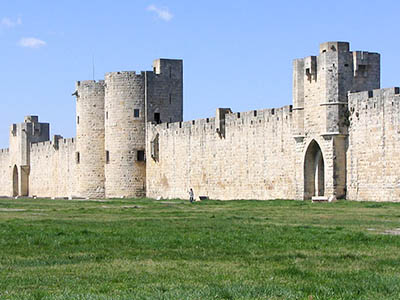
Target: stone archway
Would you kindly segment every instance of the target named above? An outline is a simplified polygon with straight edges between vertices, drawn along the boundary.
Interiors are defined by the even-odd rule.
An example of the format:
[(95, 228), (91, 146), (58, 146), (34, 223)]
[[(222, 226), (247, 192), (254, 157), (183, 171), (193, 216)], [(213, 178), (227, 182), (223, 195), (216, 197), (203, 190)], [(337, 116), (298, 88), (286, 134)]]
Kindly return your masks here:
[(15, 197), (19, 195), (19, 178), (18, 169), (16, 165), (15, 165), (13, 169), (13, 197)]
[(312, 140), (308, 147), (305, 155), (304, 164), (304, 199), (310, 199), (313, 197), (323, 197), (325, 192), (325, 170), (323, 154), (319, 145), (315, 140)]

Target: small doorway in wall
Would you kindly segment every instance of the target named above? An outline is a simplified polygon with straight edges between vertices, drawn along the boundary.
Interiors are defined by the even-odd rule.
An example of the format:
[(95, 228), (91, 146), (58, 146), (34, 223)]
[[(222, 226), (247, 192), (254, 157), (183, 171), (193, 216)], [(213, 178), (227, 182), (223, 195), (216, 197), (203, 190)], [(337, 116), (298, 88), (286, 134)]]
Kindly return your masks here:
[(325, 173), (324, 160), (323, 155), (320, 147), (314, 139), (309, 145), (305, 155), (304, 164), (304, 199), (310, 199), (313, 197), (323, 197), (325, 192), (325, 180), (324, 171)]
[(161, 123), (160, 114), (161, 113), (154, 113), (154, 122), (155, 120), (156, 124), (160, 124)]
[(18, 177), (19, 179), (18, 173), (18, 169), (16, 165), (15, 165), (13, 169), (13, 197), (14, 197), (18, 196), (19, 192), (18, 190), (19, 188), (19, 184), (18, 179), (19, 181)]

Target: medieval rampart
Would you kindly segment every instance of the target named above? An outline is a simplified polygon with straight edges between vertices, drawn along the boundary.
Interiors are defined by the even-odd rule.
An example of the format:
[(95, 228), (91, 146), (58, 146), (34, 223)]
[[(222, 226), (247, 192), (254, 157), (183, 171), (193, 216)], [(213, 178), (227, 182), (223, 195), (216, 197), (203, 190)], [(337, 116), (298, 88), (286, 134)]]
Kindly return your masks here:
[(350, 116), (349, 133), (347, 155), (347, 199), (354, 200), (395, 201), (400, 201), (400, 92), (399, 88), (389, 88), (385, 89), (375, 90), (349, 94), (349, 100), (348, 104)]
[(350, 51), (350, 43), (335, 41), (321, 44), (318, 55), (297, 59), (293, 62), (293, 106), (236, 113), (227, 108), (218, 108), (213, 118), (182, 122), (183, 94), (183, 64), (182, 60), (158, 59), (153, 62), (153, 70), (142, 72), (118, 72), (106, 73), (104, 81), (78, 81), (75, 92), (77, 108), (77, 140), (56, 136), (50, 141), (49, 124), (39, 122), (38, 116), (26, 116), (23, 123), (13, 124), (10, 129), (10, 147), (0, 151), (0, 195), (15, 196), (80, 197), (87, 198), (142, 197), (187, 198), (189, 189), (193, 188), (196, 195), (217, 199), (268, 199), (285, 198), (323, 201), (341, 198), (356, 200), (400, 201), (400, 88), (380, 89), (380, 55), (374, 52)]
[[(161, 196), (165, 198), (179, 197), (186, 198), (190, 187), (194, 188), (196, 196), (205, 196), (215, 199), (261, 199), (294, 198), (295, 194), (294, 142), (291, 131), (292, 117), (292, 109), (290, 105), (277, 109), (268, 109), (237, 113), (227, 113), (225, 117), (224, 132), (218, 133), (216, 129), (220, 126), (216, 118), (203, 119), (186, 122), (168, 123), (158, 125), (148, 124), (147, 131), (147, 196), (152, 197)], [(157, 138), (158, 147), (154, 150), (154, 142)]]
[(29, 192), (31, 196), (37, 195), (43, 197), (67, 197), (76, 195), (77, 182), (76, 169), (77, 164), (75, 155), (76, 151), (76, 144), (75, 139), (58, 139), (57, 137), (50, 141), (35, 143), (31, 144), (30, 157)]
[(11, 177), (12, 175), (10, 165), (10, 158), (9, 149), (0, 149), (0, 196), (8, 196), (10, 191), (12, 182)]

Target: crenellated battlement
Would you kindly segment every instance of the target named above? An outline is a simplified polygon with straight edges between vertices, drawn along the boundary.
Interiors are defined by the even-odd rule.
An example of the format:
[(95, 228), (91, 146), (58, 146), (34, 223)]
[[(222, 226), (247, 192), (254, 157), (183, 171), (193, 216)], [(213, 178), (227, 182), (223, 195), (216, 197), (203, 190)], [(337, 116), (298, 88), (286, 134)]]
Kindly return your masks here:
[(99, 86), (104, 85), (104, 80), (97, 80), (99, 81), (93, 80), (84, 80), (82, 81), (77, 81), (76, 84), (77, 87), (95, 87)]
[(366, 117), (369, 115), (379, 113), (384, 111), (386, 115), (399, 113), (400, 99), (400, 87), (393, 87), (391, 88), (377, 89), (369, 91), (365, 91), (356, 93), (349, 93), (348, 97), (349, 97), (348, 107), (350, 114), (350, 120), (353, 121), (360, 120), (360, 117)]
[(350, 50), (350, 44), (347, 42), (335, 41), (331, 41), (329, 42), (325, 42), (320, 44), (320, 54), (328, 52), (349, 52)]
[(106, 80), (110, 80), (115, 78), (122, 79), (120, 78), (127, 79), (143, 79), (145, 75), (146, 71), (139, 71), (141, 72), (133, 71), (118, 71), (114, 72), (108, 72), (105, 74), (105, 78)]
[[(283, 107), (278, 108), (255, 110), (243, 112), (237, 112), (227, 113), (225, 116), (225, 125), (227, 131), (231, 131), (237, 128), (248, 127), (273, 127), (276, 125), (285, 125), (290, 126), (292, 121), (292, 105), (288, 105)], [(167, 135), (170, 134), (178, 135), (209, 134), (217, 134), (218, 125), (216, 122), (218, 118), (212, 117), (180, 122), (156, 124), (149, 122), (147, 125), (149, 130), (155, 130), (161, 134)]]
[(41, 142), (31, 143), (30, 147), (30, 151), (33, 152), (39, 152), (52, 149), (55, 151), (57, 151), (64, 148), (68, 148), (72, 146), (75, 147), (76, 143), (76, 139), (74, 138), (63, 138), (58, 141), (58, 143), (59, 147), (57, 148), (53, 147), (55, 143), (54, 141), (45, 141)]
[(379, 98), (394, 97), (392, 96), (399, 95), (400, 97), (400, 88), (398, 87), (390, 87), (392, 88), (388, 88), (376, 89), (367, 91), (357, 92), (349, 92), (348, 96), (349, 98), (349, 102), (356, 99), (358, 100), (362, 99)]
[(6, 153), (8, 154), (9, 152), (9, 148), (3, 148), (5, 149), (0, 149), (0, 153), (3, 153), (1, 154)]
[(258, 110), (254, 110), (250, 111), (233, 113), (226, 116), (226, 124), (233, 125), (238, 125), (242, 124), (255, 125), (260, 124), (264, 122), (268, 123), (272, 122), (291, 122), (292, 110), (292, 105), (288, 105), (278, 108), (274, 108)]

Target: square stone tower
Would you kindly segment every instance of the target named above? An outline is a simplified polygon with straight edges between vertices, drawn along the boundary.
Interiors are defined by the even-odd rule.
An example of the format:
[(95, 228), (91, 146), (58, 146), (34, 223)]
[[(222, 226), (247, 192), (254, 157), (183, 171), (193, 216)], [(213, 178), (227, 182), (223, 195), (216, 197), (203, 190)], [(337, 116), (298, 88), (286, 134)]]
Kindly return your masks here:
[(29, 196), (29, 184), (30, 162), (30, 150), (31, 144), (40, 142), (49, 141), (49, 123), (40, 123), (38, 116), (26, 116), (24, 119), (24, 123), (15, 124), (11, 124), (9, 141), (10, 145), (10, 171), (9, 178), (12, 178), (12, 186), (10, 186), (11, 196)]
[(153, 122), (157, 123), (168, 122), (181, 122), (183, 119), (183, 61), (175, 59), (160, 59), (153, 60), (153, 72), (146, 72), (146, 122)]
[(376, 89), (380, 89), (380, 54), (361, 51), (350, 51), (350, 45), (346, 42), (327, 42), (320, 45), (319, 55), (294, 60), (293, 65), (293, 133), (296, 143), (296, 177), (298, 184), (296, 191), (298, 198), (308, 199), (314, 197), (328, 197), (332, 195), (340, 198), (346, 196), (346, 158), (348, 118), (347, 97), (348, 93)]

